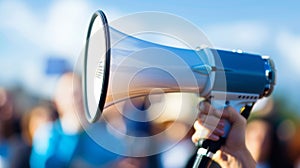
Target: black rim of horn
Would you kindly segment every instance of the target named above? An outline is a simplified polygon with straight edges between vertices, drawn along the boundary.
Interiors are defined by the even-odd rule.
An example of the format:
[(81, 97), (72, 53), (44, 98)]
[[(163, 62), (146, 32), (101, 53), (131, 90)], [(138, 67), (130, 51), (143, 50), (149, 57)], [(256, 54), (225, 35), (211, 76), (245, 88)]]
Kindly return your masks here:
[[(84, 55), (84, 60), (83, 81), (83, 92), (84, 96), (83, 98), (85, 111), (85, 115), (87, 119), (90, 123), (93, 123), (97, 121), (101, 115), (101, 114), (103, 110), (106, 98), (108, 87), (109, 74), (110, 64), (111, 51), (110, 50), (110, 38), (109, 27), (106, 16), (105, 15), (103, 11), (99, 10), (93, 14), (93, 15), (89, 24), (86, 40)], [(93, 25), (94, 22), (97, 17), (100, 17), (103, 25), (103, 29), (105, 37), (105, 48), (106, 46), (105, 60), (104, 67), (102, 88), (99, 101), (98, 104), (96, 114), (93, 116), (90, 115), (87, 101), (87, 94), (94, 94), (92, 93), (87, 93), (87, 64), (88, 51), (89, 41)]]

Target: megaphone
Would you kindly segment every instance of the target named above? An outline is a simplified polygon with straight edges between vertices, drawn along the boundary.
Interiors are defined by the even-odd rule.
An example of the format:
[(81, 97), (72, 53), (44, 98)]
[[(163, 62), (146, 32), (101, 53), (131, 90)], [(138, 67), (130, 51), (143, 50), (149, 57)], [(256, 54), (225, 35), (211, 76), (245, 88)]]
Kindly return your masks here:
[(83, 86), (85, 114), (88, 121), (92, 123), (98, 120), (103, 110), (108, 107), (118, 102), (128, 99), (142, 96), (146, 96), (151, 93), (188, 92), (195, 93), (202, 97), (209, 98), (217, 98), (233, 105), (239, 110), (244, 106), (255, 102), (260, 98), (270, 95), (275, 85), (275, 69), (273, 61), (269, 57), (259, 55), (246, 53), (239, 51), (228, 51), (209, 48), (197, 49), (186, 49), (167, 46), (139, 39), (121, 32), (109, 26), (105, 14), (99, 10), (93, 14), (89, 26), (86, 41), (84, 56)]
[[(84, 54), (83, 85), (85, 116), (90, 123), (96, 122), (100, 117), (102, 112), (117, 103), (130, 99), (147, 96), (150, 94), (157, 94), (179, 92), (183, 92), (194, 93), (210, 101), (213, 106), (224, 107), (229, 104), (242, 114), (247, 118), (255, 102), (259, 99), (270, 95), (273, 91), (276, 79), (276, 72), (274, 63), (270, 57), (256, 54), (246, 53), (239, 50), (230, 51), (211, 48), (182, 48), (163, 45), (138, 38), (122, 32), (110, 26), (104, 13), (99, 10), (94, 13), (91, 19), (88, 30)], [(212, 158), (211, 153), (215, 153), (219, 149), (223, 142), (220, 142), (216, 145), (207, 140), (201, 142), (198, 154), (207, 158)], [(231, 124), (227, 124), (224, 137), (226, 137)]]

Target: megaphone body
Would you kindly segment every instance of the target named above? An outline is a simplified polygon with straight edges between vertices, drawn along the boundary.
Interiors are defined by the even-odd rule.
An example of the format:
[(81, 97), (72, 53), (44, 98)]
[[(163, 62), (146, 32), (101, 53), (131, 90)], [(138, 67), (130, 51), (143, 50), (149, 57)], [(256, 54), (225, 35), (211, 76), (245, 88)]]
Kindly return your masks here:
[(237, 51), (229, 51), (207, 48), (194, 50), (171, 47), (150, 42), (133, 37), (108, 26), (105, 16), (102, 12), (96, 12), (91, 21), (86, 43), (83, 79), (85, 108), (87, 118), (91, 122), (96, 121), (100, 115), (103, 109), (123, 100), (141, 96), (146, 96), (150, 93), (188, 92), (195, 93), (202, 97), (209, 98), (223, 99), (228, 103), (241, 107), (247, 104), (252, 103), (262, 97), (267, 96), (272, 92), (275, 81), (275, 68), (273, 62), (269, 57)]
[(97, 121), (100, 116), (102, 111), (118, 102), (128, 99), (154, 94), (176, 92), (187, 92), (194, 93), (211, 101), (214, 106), (221, 106), (230, 105), (240, 111), (242, 107), (251, 106), (260, 98), (270, 95), (275, 84), (275, 69), (273, 61), (268, 57), (255, 54), (251, 54), (238, 51), (227, 51), (210, 48), (190, 49), (185, 49), (162, 45), (136, 38), (121, 32), (109, 26), (103, 12), (99, 11), (94, 14), (90, 23), (89, 29), (86, 41), (83, 81), (85, 113), (88, 121), (93, 122)]

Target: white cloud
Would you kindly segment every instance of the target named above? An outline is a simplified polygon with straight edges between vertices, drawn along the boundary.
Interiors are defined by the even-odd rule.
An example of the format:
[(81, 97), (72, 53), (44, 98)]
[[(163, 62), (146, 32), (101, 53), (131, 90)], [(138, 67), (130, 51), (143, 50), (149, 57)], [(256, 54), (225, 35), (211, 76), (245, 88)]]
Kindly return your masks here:
[[(9, 0), (0, 2), (0, 21), (1, 19), (0, 28), (5, 28), (5, 33), (12, 33), (22, 37), (40, 48), (46, 53), (54, 53), (61, 56), (72, 57), (77, 57), (82, 49), (84, 42), (89, 21), (94, 9), (87, 1), (82, 0), (72, 1), (74, 0), (55, 1), (42, 13), (30, 9), (28, 5), (23, 1), (14, 0), (8, 1)], [(114, 10), (111, 11), (116, 12), (111, 15), (111, 17), (115, 18), (121, 13)]]
[(300, 71), (300, 47), (299, 49), (300, 43), (300, 34), (295, 34), (292, 32), (288, 30), (281, 30), (276, 37), (276, 39), (274, 42), (279, 55), (280, 55), (280, 59), (276, 62), (278, 75), (278, 86), (276, 87), (281, 87), (281, 90), (284, 90), (284, 94), (289, 98), (289, 103), (290, 103), (296, 107), (300, 107), (299, 103), (300, 97), (299, 98), (299, 93), (297, 90), (299, 86), (300, 82), (300, 77), (299, 79)]
[(257, 50), (262, 48), (265, 44), (268, 39), (270, 34), (269, 32), (269, 28), (265, 25), (263, 23), (251, 21), (246, 21), (242, 22), (238, 22), (222, 24), (218, 24), (206, 27), (204, 30), (211, 42), (217, 46), (215, 47), (222, 48), (238, 49), (247, 50)]
[(56, 1), (51, 7), (49, 11), (47, 21), (42, 25), (43, 29), (43, 34), (42, 44), (45, 49), (53, 52), (54, 51), (61, 54), (70, 56), (77, 56), (82, 48), (84, 39), (90, 16), (91, 12), (89, 5), (83, 1)]
[(1, 22), (0, 26), (5, 28), (9, 28), (18, 32), (25, 35), (27, 34), (31, 34), (30, 28), (33, 27), (38, 26), (36, 25), (37, 21), (35, 16), (34, 18), (32, 13), (25, 4), (17, 1), (2, 1), (0, 4), (0, 14)]
[(285, 67), (291, 70), (296, 70), (294, 71), (289, 71), (295, 73), (300, 74), (300, 46), (300, 38), (299, 34), (298, 36), (289, 32), (285, 31), (281, 31), (277, 37), (276, 41), (276, 45), (282, 57), (283, 62), (286, 62)]

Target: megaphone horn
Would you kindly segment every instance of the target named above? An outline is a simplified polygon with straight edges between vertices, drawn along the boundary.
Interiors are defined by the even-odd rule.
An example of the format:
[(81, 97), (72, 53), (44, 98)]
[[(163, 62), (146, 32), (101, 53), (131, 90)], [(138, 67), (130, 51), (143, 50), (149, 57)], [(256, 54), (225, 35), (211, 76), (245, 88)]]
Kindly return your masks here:
[(86, 116), (89, 122), (94, 122), (99, 118), (102, 111), (107, 107), (115, 103), (125, 99), (148, 95), (150, 92), (155, 94), (157, 92), (161, 93), (178, 92), (190, 92), (197, 93), (202, 90), (206, 83), (208, 76), (207, 74), (196, 73), (191, 70), (191, 66), (204, 64), (196, 51), (166, 46), (142, 40), (125, 34), (111, 27), (109, 27), (105, 15), (102, 11), (97, 11), (92, 17), (87, 35), (84, 60), (83, 86), (84, 92), (84, 101)]

